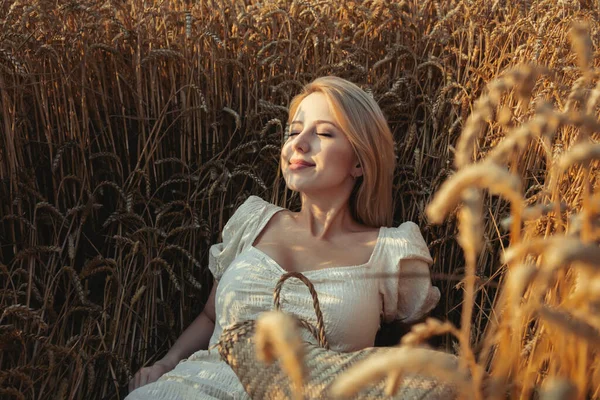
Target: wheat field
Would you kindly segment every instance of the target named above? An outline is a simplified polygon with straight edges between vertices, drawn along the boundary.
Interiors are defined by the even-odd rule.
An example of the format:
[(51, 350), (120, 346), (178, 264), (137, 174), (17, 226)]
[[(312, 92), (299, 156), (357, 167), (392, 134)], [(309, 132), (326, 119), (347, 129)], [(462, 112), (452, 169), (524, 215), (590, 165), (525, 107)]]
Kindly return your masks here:
[[(0, 9), (0, 397), (20, 399), (123, 399), (131, 373), (161, 357), (202, 308), (212, 282), (207, 266), (207, 251), (236, 207), (252, 194), (293, 209), (300, 200), (285, 188), (278, 171), (279, 150), (284, 138), (288, 103), (304, 84), (321, 75), (337, 75), (357, 83), (378, 101), (394, 134), (398, 164), (394, 177), (394, 224), (411, 219), (419, 225), (434, 257), (433, 278), (443, 295), (432, 317), (403, 337), (400, 348), (417, 346), (438, 335), (437, 346), (459, 356), (468, 378), (461, 382), (463, 397), (481, 399), (484, 377), (496, 398), (577, 399), (600, 398), (600, 249), (598, 175), (600, 3), (596, 0), (300, 1), (94, 1), (1, 1)], [(390, 381), (408, 367), (390, 363)], [(378, 343), (396, 345), (399, 338), (386, 339), (383, 334)]]

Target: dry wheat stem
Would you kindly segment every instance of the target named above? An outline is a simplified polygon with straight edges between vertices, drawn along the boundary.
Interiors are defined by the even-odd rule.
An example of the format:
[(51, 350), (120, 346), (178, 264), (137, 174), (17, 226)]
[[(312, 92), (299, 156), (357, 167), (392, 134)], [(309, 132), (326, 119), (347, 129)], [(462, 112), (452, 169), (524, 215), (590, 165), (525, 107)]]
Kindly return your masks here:
[(410, 332), (404, 335), (401, 340), (401, 345), (408, 346), (417, 346), (421, 344), (430, 337), (436, 335), (441, 335), (446, 333), (450, 333), (454, 336), (458, 338), (460, 337), (460, 332), (454, 325), (447, 321), (442, 322), (433, 318), (427, 318), (425, 322), (413, 326)]
[[(462, 194), (463, 206), (459, 213), (459, 234), (458, 241), (464, 251), (466, 263), (465, 268), (465, 276), (463, 280), (465, 284), (464, 298), (461, 311), (461, 328), (459, 337), (461, 346), (461, 365), (463, 369), (467, 366), (471, 369), (476, 387), (480, 385), (481, 375), (477, 374), (477, 370), (476, 361), (472, 351), (470, 342), (472, 325), (472, 318), (473, 308), (475, 303), (474, 299), (476, 279), (476, 257), (481, 248), (483, 232), (483, 225), (481, 220), (483, 212), (483, 202), (480, 190), (473, 188), (466, 188)], [(475, 399), (480, 399), (480, 393), (477, 389), (475, 393)]]
[(384, 391), (387, 396), (393, 396), (397, 391), (402, 381), (402, 373), (397, 371), (396, 371), (389, 373), (386, 382), (385, 389)]
[(355, 364), (338, 376), (332, 384), (330, 391), (331, 395), (336, 398), (343, 398), (355, 395), (359, 391), (368, 385), (377, 382), (387, 376), (397, 380), (397, 375), (415, 374), (434, 377), (453, 385), (466, 399), (471, 397), (470, 379), (457, 368), (458, 364), (457, 358), (449, 354), (424, 348), (408, 347), (392, 348), (385, 352), (374, 354)]
[(270, 363), (279, 358), (281, 367), (287, 374), (292, 384), (295, 399), (303, 399), (303, 389), (304, 369), (303, 358), (304, 357), (302, 339), (295, 320), (290, 316), (284, 313), (276, 311), (262, 313), (258, 318), (256, 324), (256, 330), (254, 338), (258, 359), (264, 362)]
[(586, 340), (596, 349), (600, 346), (600, 331), (584, 320), (575, 318), (571, 315), (561, 310), (554, 309), (544, 305), (541, 305), (536, 311), (541, 318), (547, 323), (559, 329)]

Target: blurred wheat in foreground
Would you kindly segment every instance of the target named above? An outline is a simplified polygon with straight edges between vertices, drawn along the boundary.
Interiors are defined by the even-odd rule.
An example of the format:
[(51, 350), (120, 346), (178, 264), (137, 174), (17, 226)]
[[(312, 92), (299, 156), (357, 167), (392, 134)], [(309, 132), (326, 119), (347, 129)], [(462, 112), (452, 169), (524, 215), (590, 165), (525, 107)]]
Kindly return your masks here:
[[(319, 76), (333, 74), (354, 81), (374, 96), (386, 115), (395, 139), (399, 164), (394, 174), (394, 224), (409, 220), (419, 224), (434, 256), (433, 277), (444, 296), (432, 317), (403, 337), (396, 358), (376, 359), (352, 371), (349, 388), (340, 377), (340, 394), (385, 377), (389, 394), (395, 392), (403, 374), (422, 366), (457, 384), (464, 398), (563, 399), (600, 398), (600, 322), (598, 156), (600, 81), (600, 4), (594, 0), (437, 1), (431, 0), (377, 1), (182, 1), (10, 0), (0, 2), (0, 399), (123, 399), (131, 372), (162, 357), (177, 336), (201, 310), (213, 280), (206, 268), (208, 246), (216, 241), (230, 214), (252, 193), (292, 209), (298, 206), (298, 196), (286, 191), (277, 172), (289, 101), (302, 85)], [(434, 335), (443, 349), (459, 355), (460, 370), (452, 370), (440, 360), (427, 360), (420, 348)], [(283, 353), (295, 385), (301, 385), (300, 362), (293, 345), (265, 352), (266, 360)], [(382, 334), (378, 344), (396, 345), (400, 339)], [(267, 328), (262, 338), (280, 343)]]

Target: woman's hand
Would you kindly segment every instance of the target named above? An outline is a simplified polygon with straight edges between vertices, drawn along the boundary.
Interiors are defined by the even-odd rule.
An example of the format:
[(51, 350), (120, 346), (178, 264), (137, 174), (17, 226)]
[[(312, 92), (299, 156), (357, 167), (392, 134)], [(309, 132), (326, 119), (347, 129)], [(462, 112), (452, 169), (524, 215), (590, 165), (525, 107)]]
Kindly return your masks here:
[(149, 367), (144, 367), (139, 370), (129, 382), (129, 393), (136, 389), (147, 384), (151, 383), (155, 381), (161, 376), (166, 373), (172, 370), (175, 366), (170, 363), (166, 362), (161, 359)]
[(155, 381), (164, 374), (170, 371), (182, 360), (187, 358), (195, 352), (202, 349), (207, 349), (209, 344), (210, 338), (214, 331), (215, 323), (215, 297), (217, 284), (214, 284), (204, 309), (180, 336), (164, 357), (149, 367), (141, 368), (130, 381), (128, 387), (130, 392), (140, 387)]

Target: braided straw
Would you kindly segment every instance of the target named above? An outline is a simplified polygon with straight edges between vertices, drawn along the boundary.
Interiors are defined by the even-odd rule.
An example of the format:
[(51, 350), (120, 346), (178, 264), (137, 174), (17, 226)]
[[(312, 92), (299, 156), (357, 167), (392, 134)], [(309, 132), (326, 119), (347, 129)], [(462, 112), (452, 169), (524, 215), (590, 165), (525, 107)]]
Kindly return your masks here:
[(325, 333), (323, 318), (318, 299), (317, 293), (309, 279), (299, 272), (287, 272), (281, 276), (276, 285), (273, 296), (274, 306), (275, 310), (280, 311), (281, 307), (280, 302), (280, 293), (284, 282), (291, 277), (296, 278), (303, 282), (308, 288), (313, 300), (313, 306), (316, 314), (317, 322), (317, 331), (315, 327), (303, 319), (299, 319), (300, 325), (308, 329), (318, 341), (320, 346), (326, 349), (329, 349), (329, 345)]

